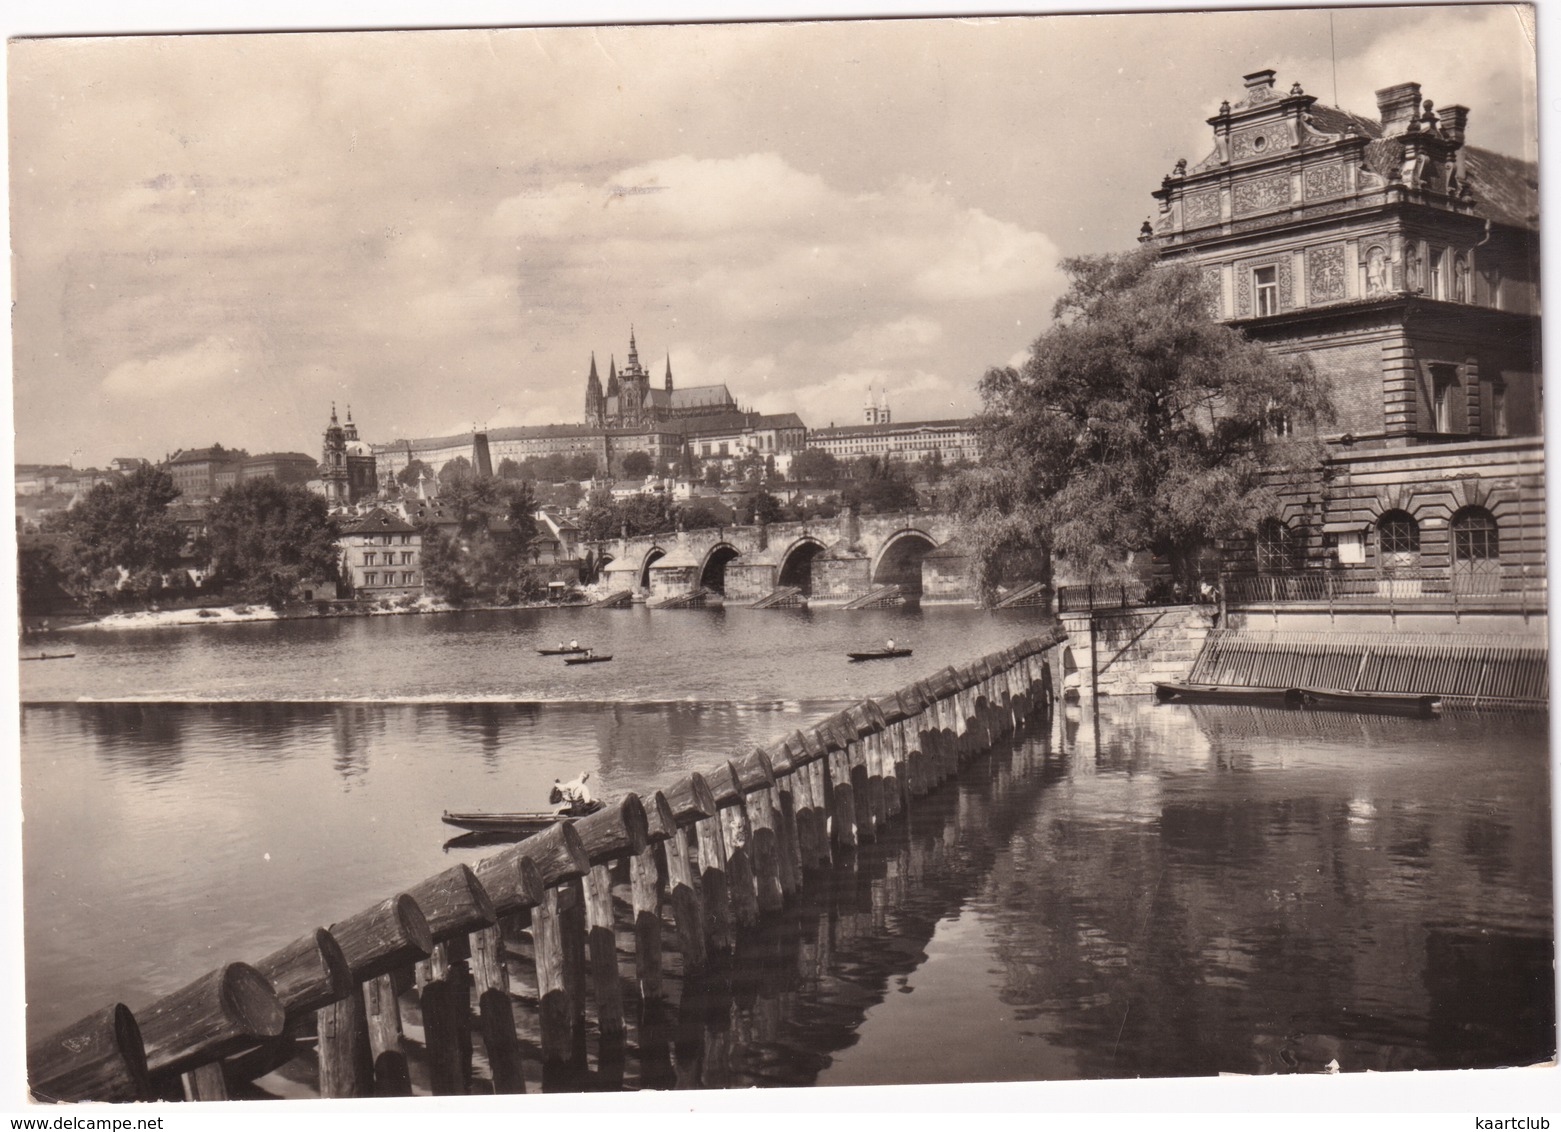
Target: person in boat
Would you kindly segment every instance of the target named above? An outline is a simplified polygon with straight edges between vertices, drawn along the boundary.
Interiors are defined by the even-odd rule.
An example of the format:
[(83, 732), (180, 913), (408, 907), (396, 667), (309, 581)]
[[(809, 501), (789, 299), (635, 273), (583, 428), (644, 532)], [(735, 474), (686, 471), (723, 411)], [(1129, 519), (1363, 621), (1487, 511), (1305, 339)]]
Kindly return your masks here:
[(895, 647), (895, 641), (892, 639), (888, 639), (886, 642), (886, 651), (894, 651)]
[(568, 647), (572, 649), (579, 648), (577, 639), (571, 639)]
[(576, 811), (584, 811), (590, 808), (592, 797), (588, 782), (591, 773), (587, 770), (575, 779), (565, 783), (556, 778), (548, 800), (555, 808), (555, 812)]

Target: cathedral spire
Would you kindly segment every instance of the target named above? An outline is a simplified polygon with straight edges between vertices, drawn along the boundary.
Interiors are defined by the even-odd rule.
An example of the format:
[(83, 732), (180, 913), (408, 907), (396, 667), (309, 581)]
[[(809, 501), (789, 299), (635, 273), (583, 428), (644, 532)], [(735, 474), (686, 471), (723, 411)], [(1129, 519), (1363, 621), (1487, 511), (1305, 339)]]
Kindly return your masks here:
[(615, 357), (610, 357), (609, 374), (607, 389), (607, 397), (618, 397), (621, 391), (616, 371), (615, 361)]
[(669, 393), (674, 390), (673, 377), (670, 362), (670, 353), (667, 354), (666, 367), (664, 386), (665, 390)]

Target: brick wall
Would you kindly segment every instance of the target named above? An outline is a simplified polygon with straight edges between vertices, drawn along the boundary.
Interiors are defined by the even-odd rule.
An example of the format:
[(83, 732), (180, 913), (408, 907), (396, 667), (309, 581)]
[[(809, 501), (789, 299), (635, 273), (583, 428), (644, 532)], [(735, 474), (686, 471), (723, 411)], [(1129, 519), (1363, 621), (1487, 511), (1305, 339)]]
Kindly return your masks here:
[[(1155, 681), (1185, 681), (1214, 622), (1215, 608), (1207, 606), (1175, 606), (1095, 614), (1095, 655), (1099, 662), (1098, 688), (1101, 695), (1153, 694)], [(1089, 696), (1092, 685), (1091, 671), (1090, 620), (1089, 614), (1064, 614), (1061, 620), (1070, 637), (1069, 647), (1079, 668), (1081, 695)]]

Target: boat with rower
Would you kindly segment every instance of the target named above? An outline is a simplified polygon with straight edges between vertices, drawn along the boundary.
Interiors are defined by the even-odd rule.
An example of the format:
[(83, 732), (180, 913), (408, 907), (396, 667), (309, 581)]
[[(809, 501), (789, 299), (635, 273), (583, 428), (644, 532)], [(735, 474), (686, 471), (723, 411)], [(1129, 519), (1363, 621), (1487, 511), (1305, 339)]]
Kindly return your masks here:
[(587, 651), (585, 655), (575, 656), (569, 656), (565, 658), (565, 665), (579, 665), (609, 662), (613, 659), (612, 655), (595, 655)]
[(539, 655), (548, 656), (567, 656), (588, 653), (591, 649), (579, 646), (574, 647), (560, 646), (556, 648), (542, 648), (537, 650)]
[(559, 821), (587, 816), (603, 808), (604, 803), (597, 799), (588, 803), (555, 810), (520, 812), (443, 812), (441, 819), (445, 824), (476, 833), (500, 834), (524, 838), (546, 830)]
[(911, 656), (914, 651), (909, 648), (886, 648), (882, 649), (860, 652), (851, 652), (846, 655), (853, 662), (887, 659)]

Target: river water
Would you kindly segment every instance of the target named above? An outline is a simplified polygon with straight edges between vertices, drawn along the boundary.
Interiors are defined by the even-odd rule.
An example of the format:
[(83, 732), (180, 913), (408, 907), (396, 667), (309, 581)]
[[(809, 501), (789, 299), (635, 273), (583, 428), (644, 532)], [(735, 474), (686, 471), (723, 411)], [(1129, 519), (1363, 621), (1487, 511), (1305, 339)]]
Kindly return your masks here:
[[(1452, 715), (1432, 721), (1117, 701), (1060, 717), (980, 761), (748, 942), (724, 976), (690, 988), (665, 1034), (646, 1029), (625, 1063), (588, 1087), (701, 1087), (1095, 1078), (1466, 1067), (1532, 1063), (1554, 1053), (1550, 784), (1545, 716)], [(588, 769), (608, 793), (654, 788), (838, 708), (1038, 631), (1033, 616), (932, 608), (924, 612), (568, 611), (373, 618), (74, 635), (75, 660), (21, 666), (27, 1027), (34, 1038), (118, 998), (135, 1008), (230, 959), (252, 959), (449, 865), (493, 851), (447, 846), (442, 809), (538, 808), (553, 777)], [(615, 656), (613, 663), (571, 670), (533, 650), (572, 637)], [(843, 652), (890, 637), (917, 650), (907, 660), (851, 666)]]

